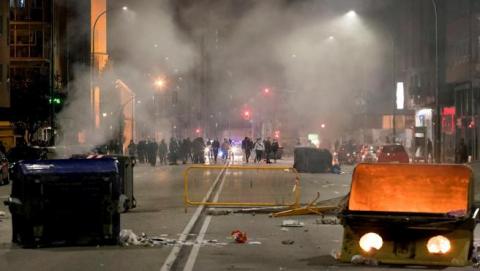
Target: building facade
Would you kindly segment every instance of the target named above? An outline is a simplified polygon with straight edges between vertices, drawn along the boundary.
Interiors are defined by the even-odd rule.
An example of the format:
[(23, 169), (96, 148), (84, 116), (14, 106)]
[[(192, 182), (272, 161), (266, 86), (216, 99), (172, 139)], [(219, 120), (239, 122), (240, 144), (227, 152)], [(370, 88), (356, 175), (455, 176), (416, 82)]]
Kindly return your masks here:
[(456, 1), (447, 1), (446, 12), (446, 84), (449, 94), (453, 101), (451, 112), (453, 117), (451, 130), (453, 139), (448, 142), (452, 146), (458, 146), (460, 140), (463, 139), (467, 146), (470, 159), (475, 160), (479, 159), (479, 113), (480, 107), (479, 103), (480, 99), (480, 63), (479, 59), (480, 47), (480, 2), (472, 0), (460, 0)]

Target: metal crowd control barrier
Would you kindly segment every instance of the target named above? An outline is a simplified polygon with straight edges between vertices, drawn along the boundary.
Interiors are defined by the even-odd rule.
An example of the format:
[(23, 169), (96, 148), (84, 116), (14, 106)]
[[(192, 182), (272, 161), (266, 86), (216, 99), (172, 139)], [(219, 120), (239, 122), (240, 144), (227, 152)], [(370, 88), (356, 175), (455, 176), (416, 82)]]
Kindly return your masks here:
[[(222, 207), (271, 207), (282, 206), (294, 208), (298, 208), (300, 205), (300, 197), (301, 193), (300, 184), (300, 180), (298, 172), (293, 167), (277, 166), (248, 166), (228, 165), (230, 166), (222, 165), (194, 165), (185, 169), (183, 173), (184, 177), (184, 201), (185, 207), (194, 205), (198, 205)], [(292, 190), (293, 196), (293, 201), (284, 203), (272, 202), (224, 202), (215, 200), (210, 202), (208, 198), (199, 201), (191, 200), (189, 188), (190, 173), (194, 170), (220, 170), (219, 178), (226, 177), (221, 174), (226, 174), (226, 172), (230, 170), (241, 171), (271, 171), (278, 172), (282, 171), (294, 174), (294, 181)], [(219, 186), (215, 182), (212, 186)]]

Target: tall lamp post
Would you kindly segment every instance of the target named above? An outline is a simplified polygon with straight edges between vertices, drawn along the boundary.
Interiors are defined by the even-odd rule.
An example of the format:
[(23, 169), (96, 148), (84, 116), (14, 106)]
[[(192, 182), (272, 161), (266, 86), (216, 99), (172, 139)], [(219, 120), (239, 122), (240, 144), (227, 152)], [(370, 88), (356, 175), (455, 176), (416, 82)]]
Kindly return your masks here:
[(441, 160), (441, 116), (439, 100), (439, 64), (438, 41), (438, 13), (436, 0), (431, 0), (433, 8), (435, 20), (435, 72), (434, 70), (435, 76), (435, 112), (436, 110), (435, 119), (435, 127), (434, 132), (435, 130), (434, 143), (435, 141), (434, 148), (435, 162), (440, 164)]
[[(92, 126), (95, 127), (95, 123), (94, 92), (94, 81), (95, 75), (94, 77), (95, 63), (95, 57), (96, 53), (95, 48), (95, 37), (96, 27), (99, 20), (102, 16), (108, 14), (106, 13), (110, 11), (113, 9), (106, 9), (97, 16), (94, 22), (91, 33), (92, 44), (90, 60), (90, 90), (91, 108)], [(128, 7), (123, 5), (122, 10), (127, 11)]]

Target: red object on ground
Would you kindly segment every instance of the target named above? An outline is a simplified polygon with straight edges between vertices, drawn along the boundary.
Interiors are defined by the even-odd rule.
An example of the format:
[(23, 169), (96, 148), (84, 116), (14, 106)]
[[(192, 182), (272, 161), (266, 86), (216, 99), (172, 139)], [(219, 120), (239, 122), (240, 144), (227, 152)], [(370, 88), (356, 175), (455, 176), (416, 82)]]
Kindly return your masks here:
[(247, 234), (238, 230), (234, 230), (236, 231), (232, 231), (231, 235), (237, 243), (245, 243), (247, 240)]

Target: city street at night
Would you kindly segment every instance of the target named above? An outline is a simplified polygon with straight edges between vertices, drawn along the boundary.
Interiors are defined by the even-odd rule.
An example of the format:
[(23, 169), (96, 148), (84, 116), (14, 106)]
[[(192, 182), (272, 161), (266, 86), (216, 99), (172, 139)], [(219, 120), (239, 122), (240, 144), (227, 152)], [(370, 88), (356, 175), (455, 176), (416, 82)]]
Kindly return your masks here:
[[(24, 249), (10, 243), (11, 231), (10, 216), (0, 218), (0, 270), (160, 270), (169, 260), (174, 259), (174, 270), (371, 270), (372, 266), (358, 266), (337, 262), (331, 253), (340, 249), (343, 231), (341, 225), (320, 224), (321, 216), (315, 215), (271, 218), (268, 214), (235, 214), (210, 216), (210, 223), (205, 226), (205, 220), (209, 217), (204, 210), (188, 235), (188, 240), (195, 241), (200, 233), (200, 228), (205, 227), (202, 244), (198, 248), (197, 252), (192, 254), (192, 244), (183, 245), (177, 257), (169, 258), (174, 245), (144, 246), (130, 246), (64, 247), (29, 249)], [(178, 240), (193, 216), (197, 207), (189, 207), (185, 214), (183, 202), (183, 185), (182, 172), (186, 166), (163, 166), (154, 168), (140, 164), (135, 170), (135, 193), (138, 203), (138, 207), (121, 216), (122, 229), (131, 229), (137, 234), (145, 233), (149, 236), (161, 236), (165, 238)], [(320, 200), (334, 198), (344, 195), (349, 192), (352, 167), (345, 167), (345, 174), (301, 174), (302, 202), (307, 203), (315, 197), (316, 192), (320, 192)], [(270, 189), (278, 186), (278, 191), (285, 191), (277, 184), (278, 179), (265, 178), (269, 173), (256, 175), (255, 182), (263, 183), (264, 190), (254, 193), (276, 195)], [(234, 183), (252, 181), (247, 178), (238, 178), (228, 174), (219, 181), (224, 183), (218, 199), (222, 200), (222, 191), (228, 192)], [(218, 171), (206, 171), (211, 178), (204, 178), (205, 185), (196, 187), (199, 193), (191, 196), (204, 196), (218, 174)], [(230, 233), (237, 229), (247, 233), (248, 241), (244, 244), (239, 244), (232, 240)], [(282, 227), (282, 221), (292, 219), (304, 223), (304, 227)], [(8, 196), (10, 187), (4, 185), (0, 190), (0, 197), (3, 201)], [(389, 266), (376, 266), (374, 270), (411, 270), (407, 268), (400, 269)], [(282, 165), (291, 165), (290, 161), (282, 161)], [(293, 241), (293, 244), (282, 244), (282, 241)], [(247, 193), (238, 196), (248, 197)], [(9, 212), (1, 206), (0, 210)], [(470, 266), (463, 270), (471, 270)], [(456, 267), (451, 270), (461, 270)]]
[(480, 268), (480, 145), (480, 0), (0, 0), (0, 271), (127, 270), (183, 271), (256, 270), (468, 270)]

